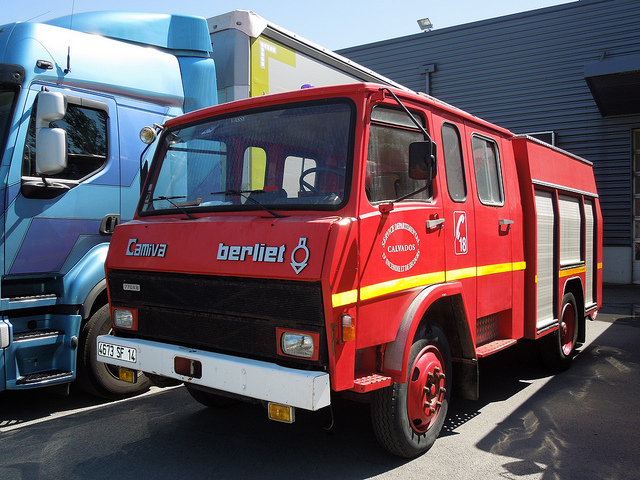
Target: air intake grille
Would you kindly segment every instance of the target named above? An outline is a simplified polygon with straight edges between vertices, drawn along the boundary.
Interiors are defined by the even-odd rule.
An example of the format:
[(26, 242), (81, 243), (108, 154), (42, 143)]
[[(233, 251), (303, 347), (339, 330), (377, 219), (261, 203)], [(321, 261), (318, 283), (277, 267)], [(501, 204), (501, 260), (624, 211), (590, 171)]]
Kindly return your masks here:
[(138, 308), (138, 337), (175, 344), (266, 359), (278, 358), (276, 328), (283, 327), (321, 333), (320, 364), (326, 364), (326, 346), (321, 289), (320, 283), (290, 281), (159, 273), (147, 273), (115, 271), (108, 274), (109, 289), (113, 306), (125, 306)]

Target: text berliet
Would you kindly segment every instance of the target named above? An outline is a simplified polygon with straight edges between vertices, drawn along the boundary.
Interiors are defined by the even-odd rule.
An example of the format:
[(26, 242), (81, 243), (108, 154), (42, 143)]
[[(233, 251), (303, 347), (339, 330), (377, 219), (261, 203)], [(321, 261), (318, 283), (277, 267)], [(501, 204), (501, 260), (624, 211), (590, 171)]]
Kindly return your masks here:
[(217, 260), (226, 261), (244, 261), (249, 258), (255, 262), (284, 263), (284, 254), (286, 249), (286, 245), (276, 246), (268, 246), (265, 244), (257, 244), (250, 246), (225, 245), (224, 243), (220, 243), (218, 249)]

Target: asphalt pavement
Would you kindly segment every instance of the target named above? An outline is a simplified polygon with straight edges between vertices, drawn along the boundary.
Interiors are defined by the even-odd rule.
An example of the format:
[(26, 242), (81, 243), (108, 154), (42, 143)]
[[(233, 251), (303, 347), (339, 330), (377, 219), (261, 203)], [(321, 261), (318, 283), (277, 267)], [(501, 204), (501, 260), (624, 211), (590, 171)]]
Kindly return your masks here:
[(480, 400), (473, 402), (453, 397), (442, 433), (429, 452), (411, 461), (389, 455), (375, 442), (367, 405), (337, 400), (332, 408), (316, 412), (300, 411), (295, 424), (283, 425), (268, 421), (261, 405), (240, 405), (224, 411), (205, 408), (193, 400), (182, 386), (118, 402), (105, 402), (77, 394), (62, 398), (42, 391), (0, 396), (0, 480), (111, 480), (122, 477), (143, 480), (258, 478), (268, 480), (287, 478), (382, 480), (437, 478), (444, 480), (640, 480), (640, 407), (640, 287), (608, 285), (603, 290), (603, 306), (596, 320), (587, 325), (587, 339), (569, 370), (555, 374), (535, 364), (522, 364), (516, 347), (480, 360)]

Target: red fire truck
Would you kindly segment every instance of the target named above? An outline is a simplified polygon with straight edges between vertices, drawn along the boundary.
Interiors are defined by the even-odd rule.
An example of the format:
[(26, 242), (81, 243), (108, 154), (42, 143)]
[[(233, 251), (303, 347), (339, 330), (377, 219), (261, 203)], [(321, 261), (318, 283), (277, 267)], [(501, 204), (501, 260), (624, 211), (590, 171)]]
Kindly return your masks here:
[(214, 407), (241, 399), (266, 403), (269, 417), (292, 423), (296, 408), (315, 410), (330, 406), (332, 398), (347, 392), (371, 401), (372, 423), (380, 443), (393, 454), (413, 458), (432, 446), (444, 422), (453, 386), (466, 398), (478, 397), (478, 359), (510, 347), (521, 339), (537, 340), (545, 364), (566, 369), (578, 345), (585, 340), (585, 319), (595, 316), (601, 303), (602, 221), (591, 163), (530, 137), (516, 135), (430, 97), (368, 83), (308, 89), (233, 102), (187, 114), (165, 123), (134, 221), (115, 228), (106, 266), (114, 334), (98, 337), (98, 359), (121, 367), (122, 376), (133, 382), (136, 370), (182, 382), (197, 401)]

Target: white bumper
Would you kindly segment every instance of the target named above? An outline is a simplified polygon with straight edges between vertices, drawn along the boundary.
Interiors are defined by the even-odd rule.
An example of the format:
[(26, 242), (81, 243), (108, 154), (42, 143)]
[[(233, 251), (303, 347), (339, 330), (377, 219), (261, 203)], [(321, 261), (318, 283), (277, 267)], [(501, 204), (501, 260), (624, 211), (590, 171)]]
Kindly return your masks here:
[[(107, 335), (97, 337), (97, 342), (113, 346), (115, 352), (119, 346), (128, 349), (135, 349), (135, 361), (128, 361), (101, 355), (98, 347), (98, 361), (176, 379), (185, 382), (245, 396), (309, 410), (316, 410), (330, 405), (330, 378), (328, 373), (299, 370), (282, 367), (271, 363), (154, 342), (146, 340), (121, 338)], [(202, 366), (202, 378), (193, 378), (178, 374), (174, 369), (174, 360), (177, 356), (200, 362)], [(103, 346), (103, 351), (109, 351)]]

